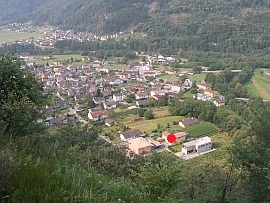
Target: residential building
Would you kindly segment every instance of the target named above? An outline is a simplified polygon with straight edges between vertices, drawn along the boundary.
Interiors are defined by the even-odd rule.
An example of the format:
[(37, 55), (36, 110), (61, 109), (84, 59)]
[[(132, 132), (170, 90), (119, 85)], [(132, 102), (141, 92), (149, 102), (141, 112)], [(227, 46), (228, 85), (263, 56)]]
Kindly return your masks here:
[(94, 103), (97, 104), (103, 104), (105, 102), (105, 98), (103, 97), (97, 97), (93, 98)]
[(68, 118), (64, 116), (60, 116), (60, 117), (50, 119), (49, 122), (50, 125), (59, 126), (60, 125), (64, 125), (68, 123)]
[(114, 93), (113, 96), (113, 101), (118, 102), (122, 102), (123, 100), (122, 98), (122, 94), (120, 93)]
[(120, 138), (122, 141), (126, 141), (134, 139), (139, 137), (143, 135), (143, 134), (139, 129), (136, 129), (132, 130), (125, 132), (120, 133)]
[(101, 66), (101, 62), (97, 60), (96, 59), (93, 63), (93, 67), (95, 68), (99, 68)]
[(152, 90), (150, 93), (151, 96), (158, 95), (165, 95), (165, 90), (163, 89), (154, 89), (156, 90)]
[(198, 119), (193, 117), (191, 118), (184, 118), (183, 121), (179, 122), (179, 125), (184, 128), (189, 126), (194, 125), (198, 123)]
[(123, 80), (119, 78), (118, 78), (115, 76), (108, 76), (104, 78), (104, 81), (107, 82), (111, 85), (119, 85), (123, 83)]
[(113, 126), (115, 123), (116, 125), (116, 121), (115, 120), (110, 118), (106, 118), (104, 121), (105, 125), (109, 127)]
[(194, 153), (199, 153), (206, 152), (212, 149), (212, 141), (210, 137), (206, 136), (206, 137), (201, 138), (191, 141), (184, 143), (183, 142), (182, 148), (182, 152), (185, 156), (186, 155)]
[(166, 141), (168, 145), (172, 145), (183, 142), (186, 138), (186, 136), (189, 134), (186, 132), (182, 132), (174, 133), (175, 137), (176, 137), (176, 141), (174, 143), (170, 143), (167, 138), (168, 138), (168, 136), (172, 133), (170, 133), (166, 131), (165, 130), (162, 134), (162, 138)]
[(136, 101), (136, 105), (140, 107), (144, 106), (148, 106), (150, 102), (148, 101), (150, 100), (145, 99), (147, 100), (140, 100)]
[(214, 106), (220, 107), (225, 105), (225, 100), (215, 100), (213, 103), (216, 105)]
[(180, 91), (185, 89), (184, 83), (183, 85), (181, 82), (176, 82), (172, 84), (171, 87), (171, 91), (174, 92), (179, 93)]
[(116, 107), (116, 102), (114, 101), (109, 101), (111, 102), (107, 102), (103, 103), (104, 109), (115, 109)]
[(211, 90), (212, 88), (212, 84), (209, 84), (204, 81), (200, 82), (202, 83), (196, 83), (196, 87), (197, 86), (199, 90)]
[(135, 95), (135, 99), (138, 100), (143, 99), (147, 99), (151, 96), (150, 95), (148, 92), (144, 91), (142, 92), (137, 92)]
[(133, 139), (128, 141), (129, 145), (129, 149), (133, 151), (134, 153), (139, 155), (151, 152), (152, 145), (144, 138), (140, 137), (139, 138)]
[(108, 118), (108, 114), (106, 110), (103, 110), (92, 112), (89, 110), (88, 117), (89, 119), (94, 121), (103, 120), (106, 118)]

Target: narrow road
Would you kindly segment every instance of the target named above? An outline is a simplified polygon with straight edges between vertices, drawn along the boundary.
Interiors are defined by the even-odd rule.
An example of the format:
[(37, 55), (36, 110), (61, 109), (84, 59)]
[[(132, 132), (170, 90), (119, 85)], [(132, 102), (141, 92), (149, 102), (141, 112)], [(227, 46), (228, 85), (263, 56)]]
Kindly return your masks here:
[(114, 143), (104, 136), (100, 134), (99, 133), (99, 138), (104, 140), (105, 141), (114, 145), (116, 145)]

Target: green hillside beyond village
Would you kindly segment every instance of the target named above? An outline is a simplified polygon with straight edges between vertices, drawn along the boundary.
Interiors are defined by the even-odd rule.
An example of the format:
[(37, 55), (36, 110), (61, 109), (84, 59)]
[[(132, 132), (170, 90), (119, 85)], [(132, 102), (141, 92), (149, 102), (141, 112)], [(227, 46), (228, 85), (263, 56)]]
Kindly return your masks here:
[(80, 0), (39, 0), (0, 0), (0, 203), (52, 203), (56, 202), (101, 203), (105, 202), (148, 203), (270, 203), (270, 59), (269, 55), (270, 47), (270, 0), (229, 1), (161, 0)]

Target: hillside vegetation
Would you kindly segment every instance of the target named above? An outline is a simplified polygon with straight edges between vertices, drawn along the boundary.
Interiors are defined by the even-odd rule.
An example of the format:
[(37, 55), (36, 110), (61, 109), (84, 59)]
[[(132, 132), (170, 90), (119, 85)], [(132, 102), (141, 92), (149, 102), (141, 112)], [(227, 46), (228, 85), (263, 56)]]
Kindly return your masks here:
[[(177, 0), (130, 0), (126, 1), (118, 0), (83, 0), (79, 1), (71, 0), (67, 1), (63, 0), (58, 0), (54, 1), (50, 0), (39, 1), (35, 0), (22, 0), (24, 1), (12, 0), (8, 1), (0, 0), (0, 20), (2, 24), (10, 22), (25, 21), (33, 20), (37, 24), (47, 23), (58, 26), (63, 29), (73, 29), (79, 31), (89, 31), (97, 33), (116, 33), (122, 31), (131, 30), (143, 33), (145, 38), (140, 46), (141, 51), (147, 50), (165, 52), (169, 54), (177, 51), (187, 51), (191, 50), (201, 52), (239, 53), (244, 54), (256, 51), (257, 57), (263, 56), (269, 51), (270, 43), (270, 20), (270, 0), (258, 0), (240, 1), (236, 0), (226, 1), (216, 0), (208, 1), (186, 0), (179, 1)], [(134, 46), (140, 44), (140, 40), (135, 40)], [(265, 66), (262, 62), (258, 61), (261, 66)], [(220, 57), (227, 57), (230, 55), (223, 55)]]

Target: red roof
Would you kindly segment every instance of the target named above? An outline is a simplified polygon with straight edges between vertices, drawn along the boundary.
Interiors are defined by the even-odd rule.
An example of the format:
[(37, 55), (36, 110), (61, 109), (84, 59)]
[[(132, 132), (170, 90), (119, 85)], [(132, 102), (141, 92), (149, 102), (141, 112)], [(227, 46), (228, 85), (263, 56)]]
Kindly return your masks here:
[(93, 118), (98, 118), (103, 115), (106, 115), (107, 113), (107, 111), (105, 110), (99, 110), (101, 111), (92, 112), (90, 113)]

